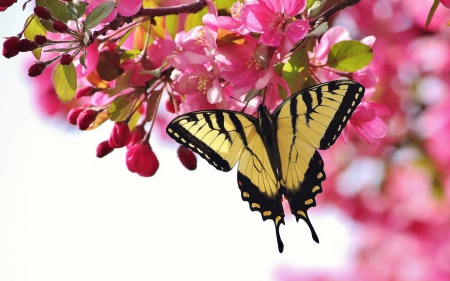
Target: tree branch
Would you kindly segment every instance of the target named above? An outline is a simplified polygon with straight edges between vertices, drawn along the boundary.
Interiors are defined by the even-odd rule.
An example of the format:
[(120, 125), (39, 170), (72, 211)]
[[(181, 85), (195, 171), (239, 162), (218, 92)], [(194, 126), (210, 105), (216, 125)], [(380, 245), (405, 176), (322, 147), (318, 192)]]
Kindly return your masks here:
[(319, 19), (323, 19), (328, 20), (330, 16), (337, 12), (338, 11), (350, 6), (354, 5), (360, 2), (362, 0), (344, 0), (340, 2), (335, 4), (327, 10), (321, 13), (321, 14), (314, 18), (309, 21), (310, 25), (310, 26), (314, 26)]
[(206, 0), (197, 0), (196, 2), (189, 4), (184, 4), (175, 6), (167, 7), (163, 7), (148, 9), (142, 9), (136, 14), (132, 16), (128, 17), (124, 17), (119, 15), (112, 21), (101, 29), (94, 32), (90, 37), (89, 41), (87, 45), (89, 45), (96, 40), (97, 37), (101, 35), (106, 35), (107, 31), (116, 30), (121, 27), (126, 23), (131, 23), (135, 18), (144, 17), (148, 17), (152, 18), (158, 16), (163, 16), (184, 13), (196, 13), (200, 11), (206, 7)]

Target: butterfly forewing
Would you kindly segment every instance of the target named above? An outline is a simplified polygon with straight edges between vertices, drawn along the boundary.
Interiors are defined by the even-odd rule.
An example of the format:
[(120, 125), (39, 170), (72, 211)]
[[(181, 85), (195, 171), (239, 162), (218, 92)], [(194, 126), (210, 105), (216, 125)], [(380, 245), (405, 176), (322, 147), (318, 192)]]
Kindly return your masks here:
[(230, 111), (201, 111), (185, 114), (174, 119), (168, 126), (166, 131), (171, 137), (179, 143), (196, 152), (203, 158), (216, 168), (223, 171), (228, 171), (232, 169), (240, 158), (242, 151), (247, 144), (247, 136), (251, 137), (254, 129), (255, 118), (234, 112)]
[(318, 241), (316, 234), (308, 218), (307, 209), (315, 205), (315, 196), (322, 191), (321, 183), (325, 178), (323, 161), (316, 149), (326, 149), (334, 143), (364, 95), (364, 87), (355, 82), (342, 80), (325, 83), (300, 91), (284, 102), (276, 109), (273, 115), (277, 123), (277, 138), (280, 157), (280, 172), (282, 189), (289, 201), (292, 213), (296, 216), (297, 220), (302, 219), (306, 221), (311, 230), (314, 240)]

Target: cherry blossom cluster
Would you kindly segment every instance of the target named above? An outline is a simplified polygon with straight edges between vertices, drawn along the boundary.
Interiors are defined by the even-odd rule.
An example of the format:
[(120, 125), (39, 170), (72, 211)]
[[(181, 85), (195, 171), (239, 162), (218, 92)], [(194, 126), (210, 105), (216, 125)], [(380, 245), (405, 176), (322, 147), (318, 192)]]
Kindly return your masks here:
[[(158, 160), (149, 143), (152, 128), (162, 126), (157, 122), (163, 115), (184, 113), (204, 109), (229, 109), (254, 114), (256, 105), (264, 94), (266, 106), (273, 109), (287, 97), (301, 89), (319, 83), (342, 78), (357, 80), (366, 87), (366, 96), (350, 121), (350, 125), (359, 136), (374, 145), (386, 134), (386, 126), (380, 117), (390, 113), (383, 105), (369, 100), (379, 79), (369, 64), (373, 55), (371, 47), (376, 38), (370, 36), (359, 41), (353, 40), (343, 26), (328, 28), (327, 17), (338, 10), (359, 2), (346, 0), (338, 5), (325, 8), (312, 1), (260, 1), (236, 2), (230, 7), (225, 7), (227, 13), (219, 15), (216, 5), (224, 5), (219, 0), (215, 3), (203, 0), (194, 3), (168, 7), (143, 6), (140, 0), (114, 2), (103, 0), (68, 2), (36, 0), (33, 14), (28, 18), (24, 28), (18, 35), (7, 38), (3, 44), (3, 57), (10, 58), (21, 52), (32, 52), (37, 60), (28, 70), (30, 77), (51, 77), (57, 97), (64, 103), (71, 101), (75, 106), (68, 112), (67, 121), (82, 130), (93, 130), (109, 119), (115, 123), (109, 139), (100, 143), (97, 148), (97, 157), (104, 157), (115, 149), (127, 147), (126, 163), (129, 170), (143, 176), (152, 176), (159, 167)], [(196, 169), (196, 158), (191, 152), (180, 147), (178, 153), (181, 163), (189, 169)], [(158, 112), (160, 103), (165, 103), (165, 112)], [(187, 13), (186, 17), (174, 16), (181, 13)], [(343, 135), (348, 138), (348, 128)], [(44, 73), (48, 67), (52, 73)]]

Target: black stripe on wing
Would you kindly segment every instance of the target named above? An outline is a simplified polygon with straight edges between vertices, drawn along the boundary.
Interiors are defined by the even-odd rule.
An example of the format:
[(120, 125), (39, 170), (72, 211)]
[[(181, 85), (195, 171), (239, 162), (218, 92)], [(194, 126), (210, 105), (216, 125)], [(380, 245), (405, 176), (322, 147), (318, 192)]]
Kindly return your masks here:
[[(342, 90), (343, 87), (348, 87), (342, 100), (340, 105), (328, 127), (320, 143), (319, 149), (326, 149), (333, 145), (337, 139), (353, 113), (362, 99), (364, 95), (365, 90), (363, 86), (358, 83), (351, 81), (343, 80), (345, 81), (333, 81), (328, 83), (328, 91), (334, 95), (340, 95), (337, 90)], [(320, 86), (316, 91), (318, 96), (322, 97), (322, 90)]]
[(288, 200), (292, 212), (298, 222), (300, 218), (305, 221), (310, 229), (313, 238), (318, 244), (319, 240), (318, 237), (308, 217), (307, 210), (312, 207), (316, 206), (315, 196), (323, 191), (321, 184), (325, 179), (324, 164), (320, 154), (316, 151), (309, 163), (309, 166), (305, 174), (305, 179), (302, 183), (299, 190), (294, 191), (282, 186), (282, 192)]

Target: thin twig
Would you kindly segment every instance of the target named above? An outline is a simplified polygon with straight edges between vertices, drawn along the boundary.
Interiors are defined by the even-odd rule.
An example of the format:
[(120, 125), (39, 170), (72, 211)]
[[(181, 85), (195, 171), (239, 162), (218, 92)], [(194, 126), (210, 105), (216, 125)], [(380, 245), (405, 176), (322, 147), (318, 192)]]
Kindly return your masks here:
[(310, 25), (311, 26), (315, 26), (316, 22), (320, 19), (323, 18), (327, 20), (329, 19), (329, 17), (338, 11), (350, 6), (354, 5), (360, 2), (362, 0), (344, 0), (340, 2), (335, 4), (327, 10), (322, 13), (309, 21)]

